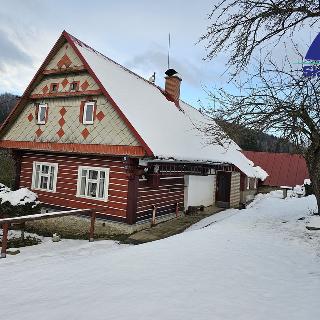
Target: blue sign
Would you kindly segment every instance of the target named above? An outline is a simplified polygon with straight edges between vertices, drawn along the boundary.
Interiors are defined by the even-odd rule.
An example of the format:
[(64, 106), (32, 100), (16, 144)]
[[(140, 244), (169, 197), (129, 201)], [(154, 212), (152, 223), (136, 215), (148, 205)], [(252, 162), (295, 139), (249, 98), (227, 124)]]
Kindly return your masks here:
[(305, 57), (307, 61), (303, 62), (304, 66), (302, 67), (303, 69), (303, 75), (306, 77), (320, 77), (320, 33), (319, 33), (314, 40), (309, 48)]

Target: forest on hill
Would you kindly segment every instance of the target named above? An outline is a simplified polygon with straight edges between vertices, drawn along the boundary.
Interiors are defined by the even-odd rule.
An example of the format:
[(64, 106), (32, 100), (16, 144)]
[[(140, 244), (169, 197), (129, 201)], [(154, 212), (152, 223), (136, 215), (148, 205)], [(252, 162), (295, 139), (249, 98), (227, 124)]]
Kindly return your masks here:
[[(218, 121), (219, 124), (240, 147), (244, 150), (256, 151), (275, 152), (277, 153), (282, 152), (294, 152), (295, 149), (293, 145), (281, 138), (270, 135), (264, 133), (251, 130), (244, 127), (234, 125), (229, 123)], [(18, 101), (20, 97), (16, 95), (9, 93), (2, 93), (0, 96), (0, 123), (2, 123)]]
[(18, 101), (20, 97), (16, 95), (14, 95), (10, 93), (2, 93), (4, 94), (0, 94), (0, 123), (2, 123), (8, 115)]
[(296, 153), (296, 149), (294, 145), (286, 140), (276, 136), (253, 130), (237, 125), (226, 122), (225, 121), (217, 120), (217, 122), (224, 130), (243, 150), (254, 151), (268, 152), (279, 153)]

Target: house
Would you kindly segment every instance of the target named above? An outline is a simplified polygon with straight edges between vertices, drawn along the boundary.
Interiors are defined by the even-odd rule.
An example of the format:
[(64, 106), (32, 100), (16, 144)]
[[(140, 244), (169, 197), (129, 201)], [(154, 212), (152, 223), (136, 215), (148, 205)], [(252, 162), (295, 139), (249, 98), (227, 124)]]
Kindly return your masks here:
[(294, 187), (297, 185), (304, 185), (304, 180), (309, 178), (308, 170), (305, 159), (299, 154), (281, 153), (260, 152), (250, 151), (243, 151), (246, 157), (253, 161), (254, 163), (258, 165), (266, 171), (267, 171), (269, 176), (263, 181), (260, 182), (261, 186), (274, 188), (275, 187), (285, 186)]
[(221, 130), (214, 122), (180, 99), (181, 76), (171, 69), (166, 72), (165, 90), (148, 81), (103, 55), (64, 31), (59, 38), (24, 93), (21, 99), (0, 129), (0, 147), (12, 150), (16, 162), (17, 174), (16, 186), (27, 187), (35, 191), (44, 205), (60, 208), (88, 208), (96, 211), (98, 217), (132, 224), (150, 218), (154, 209), (158, 216), (174, 213), (176, 210), (193, 206), (218, 204), (227, 207), (237, 207), (240, 202), (240, 175), (255, 179), (265, 179), (266, 173), (256, 168), (241, 152), (238, 146), (231, 140), (225, 145), (212, 142), (201, 128), (216, 126), (217, 130)]

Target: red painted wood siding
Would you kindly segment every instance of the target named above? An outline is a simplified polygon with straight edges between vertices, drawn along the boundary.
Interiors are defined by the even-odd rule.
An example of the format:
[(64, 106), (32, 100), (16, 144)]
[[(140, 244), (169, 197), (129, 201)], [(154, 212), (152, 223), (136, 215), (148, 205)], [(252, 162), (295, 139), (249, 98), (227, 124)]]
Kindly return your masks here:
[(138, 194), (137, 219), (138, 221), (150, 218), (152, 215), (152, 210), (153, 206), (157, 206), (157, 216), (173, 213), (175, 212), (176, 203), (179, 203), (180, 207), (184, 205), (184, 176), (176, 177), (164, 177), (160, 178), (160, 185), (156, 188), (152, 188), (147, 186), (147, 181), (139, 181)]
[[(41, 202), (52, 205), (76, 208), (87, 208), (95, 210), (98, 214), (102, 214), (114, 217), (120, 220), (125, 219), (127, 206), (128, 180), (123, 161), (119, 158), (103, 157), (95, 156), (89, 157), (81, 155), (64, 155), (26, 152), (22, 154), (20, 186), (31, 188), (32, 181), (33, 161), (41, 162), (58, 163), (58, 170), (56, 192), (50, 192), (35, 190), (38, 195)], [(107, 202), (91, 199), (76, 197), (78, 170), (79, 166), (105, 167), (110, 169), (108, 196)]]

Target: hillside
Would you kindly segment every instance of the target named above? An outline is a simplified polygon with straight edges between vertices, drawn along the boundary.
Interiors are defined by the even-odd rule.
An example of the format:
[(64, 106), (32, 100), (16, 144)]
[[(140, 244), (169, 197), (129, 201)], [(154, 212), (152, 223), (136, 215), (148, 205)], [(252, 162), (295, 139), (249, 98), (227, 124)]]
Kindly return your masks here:
[(271, 135), (249, 129), (242, 126), (237, 125), (226, 122), (225, 121), (217, 120), (217, 122), (228, 134), (243, 150), (254, 151), (268, 152), (281, 153), (294, 153), (296, 149), (294, 145), (284, 139)]
[(14, 95), (10, 93), (3, 93), (1, 94), (0, 95), (0, 123), (2, 123), (16, 104), (20, 97), (16, 95)]

